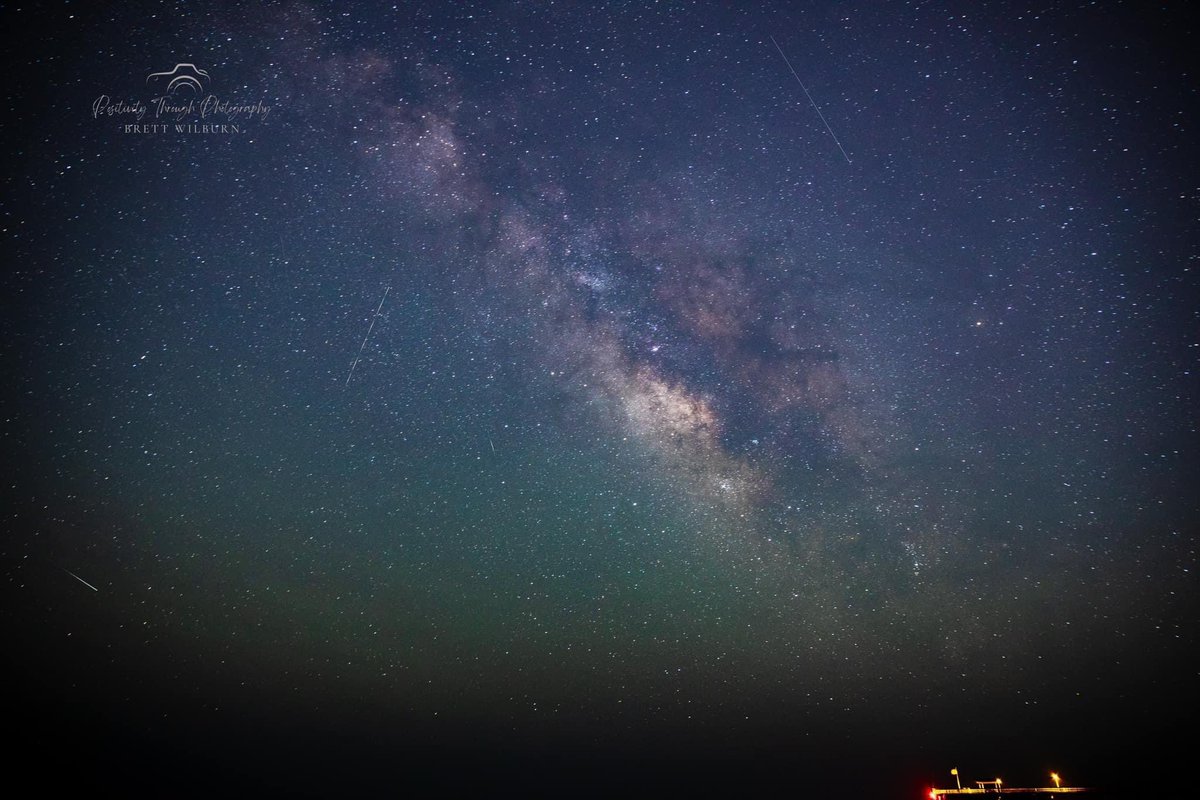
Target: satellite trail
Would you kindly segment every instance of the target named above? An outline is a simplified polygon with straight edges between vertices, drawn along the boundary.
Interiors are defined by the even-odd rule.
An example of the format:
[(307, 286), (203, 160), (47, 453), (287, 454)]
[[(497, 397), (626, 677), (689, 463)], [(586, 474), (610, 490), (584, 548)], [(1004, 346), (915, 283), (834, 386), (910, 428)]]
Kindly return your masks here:
[(374, 325), (379, 315), (387, 295), (390, 290), (390, 286), (387, 286), (375, 313), (372, 318), (367, 332), (349, 372), (344, 387), (348, 385), (373, 330)]
[(810, 94), (778, 43), (773, 36), (769, 36), (772, 42), (799, 84), (823, 123), (831, 137), (835, 142), (848, 164), (852, 162), (845, 150), (842, 146), (817, 105)]

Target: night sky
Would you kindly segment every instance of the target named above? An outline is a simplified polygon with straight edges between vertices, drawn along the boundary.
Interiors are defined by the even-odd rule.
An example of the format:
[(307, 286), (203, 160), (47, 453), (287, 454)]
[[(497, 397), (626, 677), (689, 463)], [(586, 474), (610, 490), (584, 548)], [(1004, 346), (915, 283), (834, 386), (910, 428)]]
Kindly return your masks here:
[(1042, 785), (1053, 768), (1069, 783), (1109, 787), (1184, 777), (1170, 731), (1196, 714), (1198, 257), (1197, 80), (1186, 4), (1047, 3), (353, 3), (4, 5), (0, 450), (2, 457), (1, 621), (13, 763), (49, 788), (166, 796), (508, 791), (615, 796), (711, 791), (904, 798), (963, 777)]

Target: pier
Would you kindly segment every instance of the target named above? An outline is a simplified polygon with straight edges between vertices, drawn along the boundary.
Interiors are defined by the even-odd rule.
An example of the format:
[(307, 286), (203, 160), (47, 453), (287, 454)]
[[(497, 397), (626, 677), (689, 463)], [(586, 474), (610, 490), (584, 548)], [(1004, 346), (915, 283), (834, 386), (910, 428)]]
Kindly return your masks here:
[(944, 797), (964, 795), (979, 795), (983, 796), (1011, 794), (1028, 796), (1045, 794), (1050, 795), (1087, 792), (1090, 788), (1084, 787), (1061, 786), (1061, 777), (1056, 773), (1050, 773), (1050, 778), (1054, 785), (1043, 787), (1013, 787), (1005, 786), (999, 777), (992, 780), (974, 781), (976, 788), (962, 787), (957, 768), (950, 770), (956, 781), (956, 788), (931, 788), (928, 793), (929, 800), (937, 800)]

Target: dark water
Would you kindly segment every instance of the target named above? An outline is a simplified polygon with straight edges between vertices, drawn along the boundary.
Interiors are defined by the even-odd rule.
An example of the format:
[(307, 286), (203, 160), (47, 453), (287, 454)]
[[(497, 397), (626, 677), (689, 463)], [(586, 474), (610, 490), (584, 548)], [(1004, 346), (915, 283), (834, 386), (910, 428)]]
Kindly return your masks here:
[[(361, 716), (340, 720), (334, 708), (319, 717), (272, 709), (231, 708), (198, 713), (166, 707), (153, 717), (139, 710), (136, 697), (113, 697), (111, 703), (80, 705), (27, 692), (18, 702), (19, 714), (8, 718), (19, 742), (10, 754), (21, 773), (42, 775), (55, 794), (113, 789), (128, 797), (286, 797), (471, 796), (494, 793), (563, 797), (698, 796), (772, 797), (925, 798), (931, 786), (948, 787), (948, 770), (932, 756), (900, 756), (818, 744), (805, 749), (782, 742), (688, 742), (637, 735), (622, 743), (563, 730), (556, 738), (514, 732), (506, 737), (481, 727), (475, 736), (456, 723), (452, 736), (427, 723), (380, 718), (367, 722)], [(1072, 774), (1082, 775), (1096, 790), (1076, 796), (1109, 800), (1191, 796), (1167, 774), (1138, 776), (1138, 767), (1150, 768), (1150, 752), (1087, 762), (1080, 756)], [(1034, 782), (1036, 770), (1013, 768), (1009, 780)]]

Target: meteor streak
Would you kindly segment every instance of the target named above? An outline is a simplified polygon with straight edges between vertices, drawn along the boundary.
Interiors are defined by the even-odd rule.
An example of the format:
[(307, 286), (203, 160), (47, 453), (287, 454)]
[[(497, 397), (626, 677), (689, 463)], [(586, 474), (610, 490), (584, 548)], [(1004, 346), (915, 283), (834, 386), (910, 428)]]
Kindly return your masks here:
[(65, 572), (92, 590), (98, 592), (98, 588), (88, 582), (69, 570), (63, 568)]

